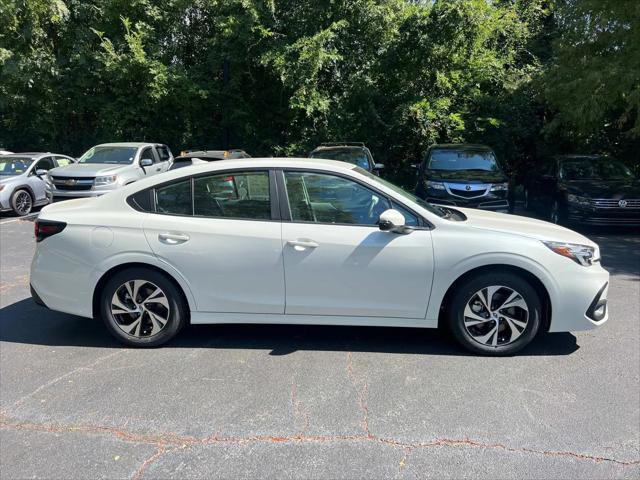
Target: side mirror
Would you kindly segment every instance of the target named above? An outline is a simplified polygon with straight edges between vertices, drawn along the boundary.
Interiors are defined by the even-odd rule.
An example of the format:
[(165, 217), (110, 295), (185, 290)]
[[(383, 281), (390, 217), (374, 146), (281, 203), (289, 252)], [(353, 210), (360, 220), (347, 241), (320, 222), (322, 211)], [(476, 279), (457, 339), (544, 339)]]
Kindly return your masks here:
[(375, 170), (379, 170), (384, 169), (384, 164), (380, 163), (375, 163), (373, 169)]
[(153, 165), (153, 160), (146, 158), (141, 160), (140, 161), (140, 166), (144, 168), (144, 167), (148, 167)]
[(379, 220), (378, 224), (381, 231), (386, 231), (405, 234), (410, 232), (413, 230), (411, 228), (405, 226), (405, 218), (403, 214), (398, 211), (393, 209), (388, 209), (381, 214)]
[(35, 173), (37, 175), (35, 176), (41, 177), (47, 175), (48, 171), (49, 170), (43, 169), (37, 169)]

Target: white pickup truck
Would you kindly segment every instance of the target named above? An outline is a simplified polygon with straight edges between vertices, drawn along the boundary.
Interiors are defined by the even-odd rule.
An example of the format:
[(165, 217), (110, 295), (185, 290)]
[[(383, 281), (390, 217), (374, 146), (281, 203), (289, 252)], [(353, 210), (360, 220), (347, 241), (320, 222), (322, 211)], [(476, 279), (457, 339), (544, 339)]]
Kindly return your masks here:
[(104, 194), (148, 176), (158, 174), (169, 170), (173, 161), (173, 156), (169, 148), (165, 144), (133, 142), (125, 143), (108, 143), (94, 146), (82, 155), (77, 163), (49, 170), (47, 177), (47, 196), (50, 200), (68, 198), (82, 198), (98, 196)]

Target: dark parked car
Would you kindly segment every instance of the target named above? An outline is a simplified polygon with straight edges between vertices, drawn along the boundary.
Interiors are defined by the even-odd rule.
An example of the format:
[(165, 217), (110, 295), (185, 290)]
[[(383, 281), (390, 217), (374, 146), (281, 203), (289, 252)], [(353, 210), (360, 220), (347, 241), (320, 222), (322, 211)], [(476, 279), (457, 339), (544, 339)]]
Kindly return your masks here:
[(482, 209), (503, 212), (507, 212), (511, 210), (509, 179), (500, 165), (493, 150), (487, 146), (470, 144), (435, 144), (429, 148), (422, 163), (418, 167), (418, 178), (415, 192), (417, 196), (432, 203)]
[(361, 142), (333, 142), (331, 143), (323, 143), (309, 154), (309, 158), (316, 158), (342, 161), (356, 165), (370, 172), (377, 173), (385, 166), (380, 163), (375, 163), (372, 155), (369, 149)]
[(590, 155), (562, 155), (540, 162), (540, 168), (532, 172), (524, 186), (525, 208), (537, 210), (545, 214), (552, 223), (575, 223), (597, 225), (617, 225), (640, 226), (640, 181), (622, 162), (604, 156)]
[(191, 165), (213, 161), (243, 158), (252, 158), (244, 150), (238, 149), (232, 149), (230, 150), (203, 150), (185, 151), (181, 152), (180, 156), (174, 159), (173, 163), (170, 170), (189, 166)]

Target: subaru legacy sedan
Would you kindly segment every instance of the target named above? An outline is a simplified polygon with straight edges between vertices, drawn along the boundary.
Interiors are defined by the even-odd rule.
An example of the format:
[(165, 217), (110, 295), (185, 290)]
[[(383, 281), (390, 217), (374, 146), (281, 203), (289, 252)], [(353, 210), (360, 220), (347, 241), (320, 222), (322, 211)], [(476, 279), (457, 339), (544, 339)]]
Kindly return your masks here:
[(134, 346), (158, 346), (172, 339), (185, 324), (252, 323), (416, 327), (448, 326), (461, 345), (479, 354), (509, 355), (528, 345), (539, 333), (591, 329), (607, 321), (608, 272), (601, 268), (599, 246), (576, 232), (546, 222), (487, 211), (433, 206), (355, 165), (328, 160), (264, 158), (215, 162), (184, 168), (138, 182), (91, 201), (81, 199), (45, 206), (35, 226), (37, 246), (31, 269), (32, 296), (36, 302), (51, 309), (85, 317), (101, 317), (109, 331), (123, 343)]

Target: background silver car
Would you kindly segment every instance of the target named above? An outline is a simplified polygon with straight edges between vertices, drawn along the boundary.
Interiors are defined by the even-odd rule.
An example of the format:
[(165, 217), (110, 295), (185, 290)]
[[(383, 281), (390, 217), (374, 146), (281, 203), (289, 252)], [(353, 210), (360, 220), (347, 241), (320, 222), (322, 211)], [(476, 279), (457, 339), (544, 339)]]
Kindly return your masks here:
[(54, 168), (69, 165), (77, 161), (73, 158), (64, 155), (51, 153), (26, 152), (0, 156), (0, 211), (12, 211), (21, 216), (29, 214), (33, 207), (48, 203), (45, 178), (47, 172)]

